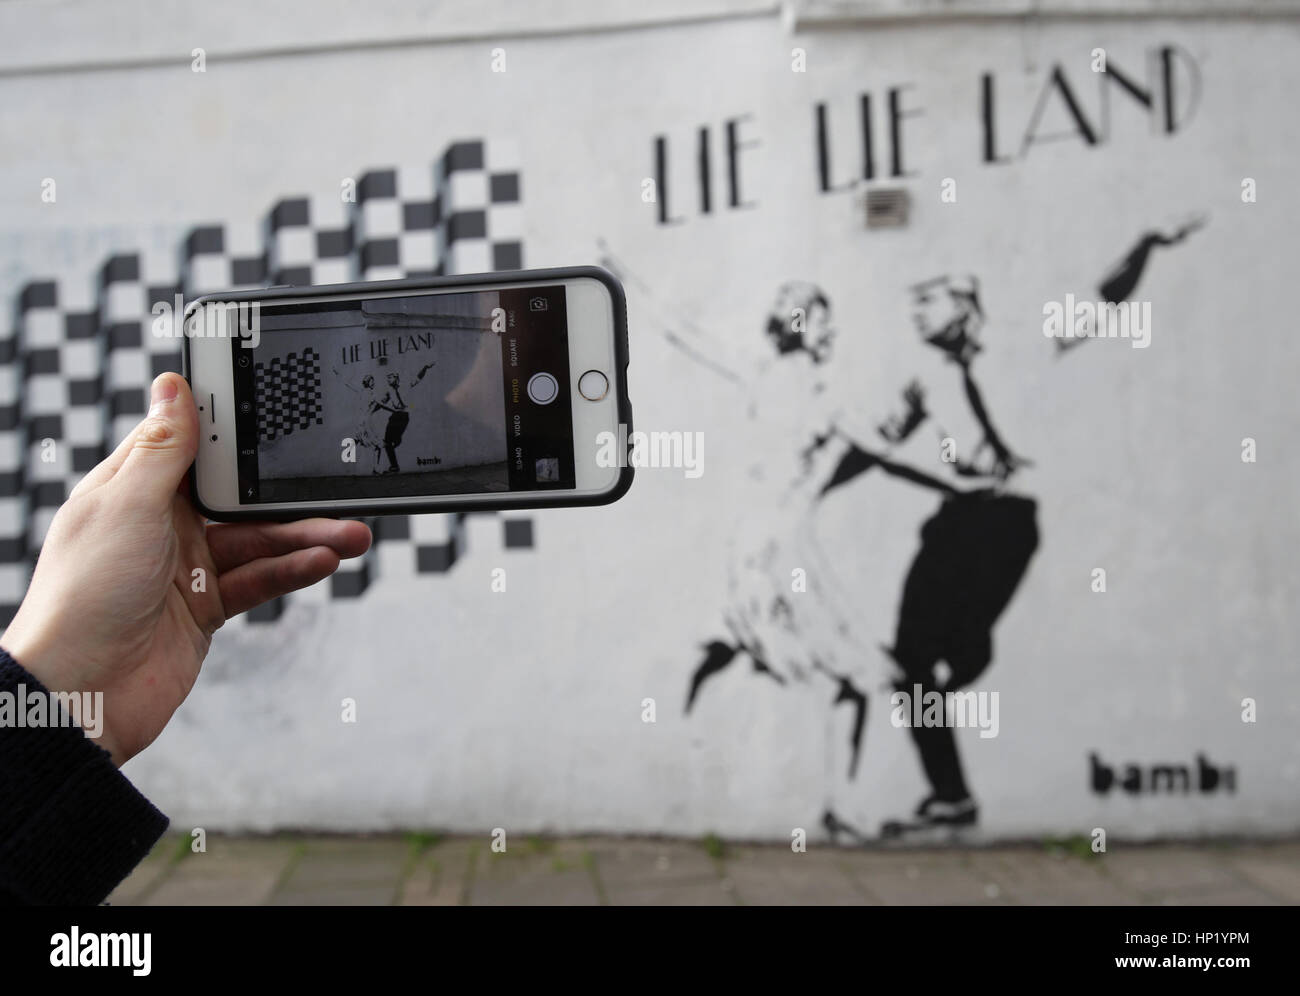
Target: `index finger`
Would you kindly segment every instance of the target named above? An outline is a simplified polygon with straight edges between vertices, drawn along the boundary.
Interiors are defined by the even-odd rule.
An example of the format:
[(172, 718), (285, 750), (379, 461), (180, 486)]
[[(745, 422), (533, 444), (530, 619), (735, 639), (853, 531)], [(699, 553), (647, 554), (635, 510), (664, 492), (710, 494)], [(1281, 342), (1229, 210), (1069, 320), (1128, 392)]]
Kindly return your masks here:
[(280, 556), (301, 549), (324, 546), (334, 550), (342, 560), (359, 556), (371, 547), (372, 535), (364, 522), (323, 518), (313, 518), (288, 522), (220, 523), (207, 526), (207, 543), (219, 575), (256, 559)]

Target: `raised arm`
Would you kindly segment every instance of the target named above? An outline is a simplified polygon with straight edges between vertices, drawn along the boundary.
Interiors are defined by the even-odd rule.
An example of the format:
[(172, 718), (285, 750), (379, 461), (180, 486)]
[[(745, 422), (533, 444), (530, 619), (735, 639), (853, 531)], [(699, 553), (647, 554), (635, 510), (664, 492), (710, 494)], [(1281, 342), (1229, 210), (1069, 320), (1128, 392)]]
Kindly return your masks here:
[(435, 365), (436, 361), (431, 361), (424, 365), (410, 382), (408, 386), (412, 388), (416, 386), (423, 378), (429, 369)]

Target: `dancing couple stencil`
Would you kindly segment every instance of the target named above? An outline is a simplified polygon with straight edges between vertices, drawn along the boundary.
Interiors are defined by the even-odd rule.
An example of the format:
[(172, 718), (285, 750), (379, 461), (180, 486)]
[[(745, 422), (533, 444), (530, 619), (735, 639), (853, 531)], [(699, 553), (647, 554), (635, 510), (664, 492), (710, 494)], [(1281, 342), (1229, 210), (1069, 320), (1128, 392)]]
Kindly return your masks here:
[[(342, 385), (359, 396), (356, 439), (357, 445), (372, 454), (371, 474), (396, 474), (401, 470), (397, 457), (397, 450), (409, 425), (412, 406), (404, 392), (415, 388), (437, 361), (430, 361), (422, 366), (404, 387), (401, 375), (395, 371), (388, 372), (383, 385), (377, 388), (374, 374), (366, 373), (357, 384), (350, 383), (336, 368), (332, 368)], [(382, 458), (387, 455), (388, 466), (381, 470)]]
[[(657, 305), (649, 316), (670, 344), (741, 391), (757, 444), (729, 549), (727, 587), (717, 630), (702, 641), (686, 687), (685, 712), (690, 715), (709, 682), (743, 662), (757, 678), (781, 685), (825, 683), (828, 729), (835, 709), (848, 709), (848, 778), (855, 779), (863, 752), (871, 697), (877, 693), (950, 694), (978, 682), (994, 661), (994, 630), (1024, 579), (1039, 546), (1038, 505), (1027, 477), (1035, 463), (1017, 449), (980, 382), (987, 318), (979, 280), (973, 276), (942, 275), (916, 283), (908, 290), (914, 335), (897, 341), (901, 357), (918, 372), (899, 385), (892, 410), (878, 420), (863, 416), (858, 399), (836, 399), (829, 385), (837, 333), (828, 292), (812, 282), (793, 281), (781, 286), (761, 326), (766, 355), (747, 369), (737, 358), (739, 351), (710, 336), (671, 306)], [(827, 551), (815, 530), (826, 497), (833, 492), (854, 497), (888, 477), (931, 506), (898, 589), (891, 640), (873, 647), (860, 631), (863, 614), (836, 573), (845, 551)], [(933, 829), (948, 832), (977, 825), (979, 813), (950, 724), (907, 725), (926, 785), (925, 795), (908, 815), (883, 821), (878, 835), (894, 839)], [(1179, 244), (1205, 223), (1199, 217), (1166, 232), (1147, 231), (1098, 283), (1100, 299), (1116, 304), (1133, 294), (1156, 249)], [(840, 816), (832, 789), (821, 817), (830, 839), (863, 842), (872, 836)], [(653, 291), (607, 250), (604, 264), (653, 302)]]

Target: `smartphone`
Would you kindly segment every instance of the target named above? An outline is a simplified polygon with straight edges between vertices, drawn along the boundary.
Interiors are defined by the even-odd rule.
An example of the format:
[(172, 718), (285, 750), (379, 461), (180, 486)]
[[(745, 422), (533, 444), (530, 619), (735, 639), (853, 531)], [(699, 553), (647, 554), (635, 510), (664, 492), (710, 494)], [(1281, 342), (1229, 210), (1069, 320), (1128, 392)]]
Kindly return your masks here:
[(280, 287), (207, 295), (187, 304), (181, 328), (184, 370), (200, 413), (200, 443), (191, 478), (193, 500), (204, 515), (213, 520), (276, 519), (607, 504), (626, 494), (633, 476), (625, 441), (631, 437), (625, 295), (615, 276), (596, 266), (308, 287)]

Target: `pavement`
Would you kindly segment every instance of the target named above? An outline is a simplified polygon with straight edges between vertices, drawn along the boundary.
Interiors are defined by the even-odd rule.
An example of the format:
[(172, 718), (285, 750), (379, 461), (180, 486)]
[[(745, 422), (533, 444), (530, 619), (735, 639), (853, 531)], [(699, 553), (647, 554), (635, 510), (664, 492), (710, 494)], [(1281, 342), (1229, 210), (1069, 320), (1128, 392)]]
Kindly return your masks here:
[(813, 844), (801, 853), (786, 845), (616, 837), (506, 838), (504, 851), (493, 850), (493, 838), (410, 833), (389, 835), (333, 835), (208, 836), (200, 853), (189, 835), (167, 835), (108, 899), (114, 905), (1089, 905), (1290, 905), (1300, 903), (1300, 840), (1260, 843), (1221, 842), (1127, 845), (1111, 842), (1106, 853), (1093, 854), (1086, 839), (961, 849), (843, 848)]

